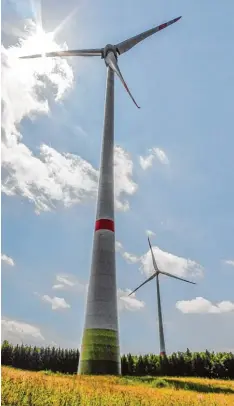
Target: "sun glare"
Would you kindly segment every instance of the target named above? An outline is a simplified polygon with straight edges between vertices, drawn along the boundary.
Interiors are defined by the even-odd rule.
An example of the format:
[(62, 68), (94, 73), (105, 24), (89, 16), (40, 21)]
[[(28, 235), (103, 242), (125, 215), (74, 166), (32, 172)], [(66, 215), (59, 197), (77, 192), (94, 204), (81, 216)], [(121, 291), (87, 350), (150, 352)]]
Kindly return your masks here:
[[(50, 83), (52, 83), (56, 91), (55, 100), (60, 99), (67, 88), (71, 87), (73, 80), (73, 72), (67, 61), (63, 58), (51, 58), (43, 57), (44, 54), (51, 51), (67, 50), (67, 44), (60, 45), (56, 42), (54, 32), (45, 32), (40, 25), (31, 21), (25, 29), (26, 34), (18, 40), (17, 45), (7, 48), (7, 65), (11, 68), (7, 70), (7, 77), (10, 82), (12, 77), (19, 77), (22, 85), (25, 89), (32, 87), (42, 88), (46, 86), (44, 80), (46, 76)], [(23, 56), (31, 55), (33, 54), (41, 54), (42, 57), (31, 59), (21, 59), (18, 57)]]
[(56, 44), (54, 40), (53, 32), (46, 33), (41, 27), (36, 27), (36, 32), (32, 37), (28, 39), (28, 49), (32, 52), (42, 53), (43, 54), (55, 47), (57, 48)]
[(46, 33), (40, 26), (36, 26), (34, 32), (30, 34), (27, 38), (21, 41), (21, 53), (24, 53), (24, 55), (28, 55), (36, 53), (41, 53), (42, 55), (46, 53), (46, 52), (59, 50), (60, 48), (57, 44), (54, 39), (54, 34), (55, 33), (51, 32)]

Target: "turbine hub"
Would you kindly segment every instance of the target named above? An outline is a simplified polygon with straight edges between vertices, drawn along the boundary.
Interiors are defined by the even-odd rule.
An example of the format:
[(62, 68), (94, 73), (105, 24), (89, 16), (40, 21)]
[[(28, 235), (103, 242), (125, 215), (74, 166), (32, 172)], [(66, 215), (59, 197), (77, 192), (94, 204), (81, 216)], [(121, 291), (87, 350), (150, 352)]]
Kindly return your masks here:
[(117, 60), (117, 52), (116, 47), (110, 44), (108, 44), (104, 47), (103, 54), (103, 55), (104, 60), (109, 52), (113, 52)]

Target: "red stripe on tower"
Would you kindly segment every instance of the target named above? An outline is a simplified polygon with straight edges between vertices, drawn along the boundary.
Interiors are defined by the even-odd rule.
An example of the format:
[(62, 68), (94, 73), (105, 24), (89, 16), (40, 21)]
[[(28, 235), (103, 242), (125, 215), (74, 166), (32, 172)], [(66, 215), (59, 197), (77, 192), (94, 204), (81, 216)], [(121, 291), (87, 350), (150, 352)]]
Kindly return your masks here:
[(113, 220), (109, 219), (100, 219), (96, 221), (95, 226), (95, 231), (102, 230), (108, 230), (113, 232), (115, 231), (114, 222)]

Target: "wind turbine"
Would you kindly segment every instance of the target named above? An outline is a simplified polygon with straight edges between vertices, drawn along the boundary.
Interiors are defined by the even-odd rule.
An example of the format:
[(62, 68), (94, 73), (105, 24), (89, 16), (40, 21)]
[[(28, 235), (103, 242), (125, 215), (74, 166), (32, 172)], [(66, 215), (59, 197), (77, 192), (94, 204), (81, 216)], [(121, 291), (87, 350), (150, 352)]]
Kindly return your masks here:
[(118, 76), (135, 105), (139, 108), (124, 80), (118, 65), (118, 56), (123, 54), (148, 37), (178, 21), (181, 17), (174, 19), (126, 40), (115, 45), (108, 44), (104, 48), (96, 49), (71, 50), (51, 52), (43, 54), (38, 54), (20, 57), (22, 58), (53, 57), (82, 56), (87, 57), (99, 56), (104, 59), (107, 69), (106, 93), (104, 119), (104, 124), (97, 203), (95, 228), (93, 240), (92, 261), (87, 300), (85, 320), (78, 372), (80, 374), (106, 374), (119, 375), (121, 371), (118, 324), (116, 277), (115, 252), (114, 200), (113, 160), (114, 144), (114, 73)]
[(165, 343), (163, 325), (162, 315), (161, 302), (160, 293), (159, 278), (159, 274), (161, 274), (183, 281), (192, 284), (197, 284), (194, 282), (192, 282), (169, 273), (159, 270), (153, 252), (151, 244), (149, 237), (148, 236), (148, 241), (151, 253), (153, 265), (155, 272), (152, 276), (151, 276), (134, 290), (127, 296), (129, 296), (133, 294), (135, 292), (141, 287), (156, 277), (157, 297), (158, 316), (159, 328), (159, 333), (160, 349), (160, 353), (161, 357), (166, 355)]

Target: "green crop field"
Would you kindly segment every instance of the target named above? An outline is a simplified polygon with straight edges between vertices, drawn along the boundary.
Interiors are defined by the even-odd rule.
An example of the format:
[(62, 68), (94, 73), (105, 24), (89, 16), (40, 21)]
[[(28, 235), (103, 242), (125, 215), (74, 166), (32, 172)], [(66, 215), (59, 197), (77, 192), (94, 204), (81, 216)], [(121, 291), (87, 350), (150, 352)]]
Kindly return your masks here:
[(85, 376), (54, 374), (46, 371), (36, 372), (31, 372), (2, 366), (2, 406), (76, 406), (80, 405), (89, 406), (160, 406), (164, 405), (169, 406), (173, 405), (188, 406), (199, 405), (210, 406), (221, 405), (234, 406), (234, 381), (230, 380), (203, 379), (199, 378), (153, 377), (117, 377), (95, 376)]

